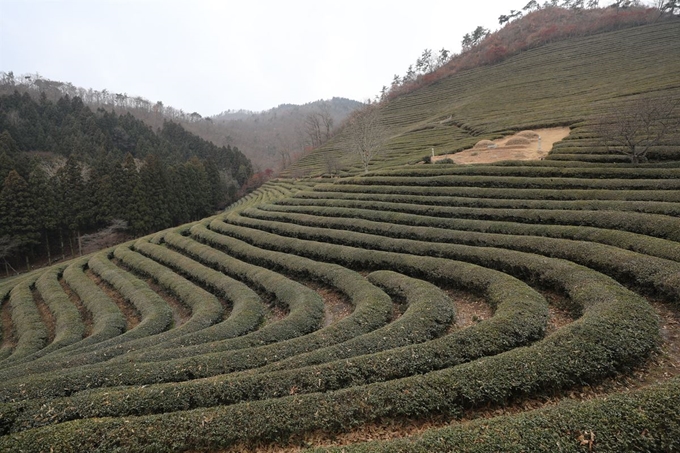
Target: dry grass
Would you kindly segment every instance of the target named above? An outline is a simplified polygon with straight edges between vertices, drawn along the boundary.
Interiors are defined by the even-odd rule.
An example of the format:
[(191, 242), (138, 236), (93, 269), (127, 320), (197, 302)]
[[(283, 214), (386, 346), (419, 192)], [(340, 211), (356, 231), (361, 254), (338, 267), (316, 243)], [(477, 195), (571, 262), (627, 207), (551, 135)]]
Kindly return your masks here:
[(474, 148), (483, 148), (485, 149), (489, 147), (494, 145), (494, 143), (493, 141), (484, 139), (477, 142), (474, 146)]
[(507, 140), (507, 141), (504, 146), (527, 146), (531, 144), (531, 140), (528, 138), (521, 136), (517, 135)]

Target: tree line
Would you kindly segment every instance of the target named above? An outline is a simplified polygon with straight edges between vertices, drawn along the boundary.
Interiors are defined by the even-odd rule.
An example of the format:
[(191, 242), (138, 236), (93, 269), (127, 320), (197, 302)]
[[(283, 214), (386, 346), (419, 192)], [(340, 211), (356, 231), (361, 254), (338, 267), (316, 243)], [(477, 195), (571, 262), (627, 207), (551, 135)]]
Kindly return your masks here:
[(101, 109), (93, 111), (77, 97), (64, 96), (54, 103), (42, 95), (38, 101), (28, 95), (16, 93), (0, 97), (0, 258), (8, 271), (43, 255), (51, 262), (55, 254), (63, 256), (77, 254), (93, 232), (115, 226), (132, 235), (141, 235), (204, 217), (234, 201), (239, 189), (253, 174), (251, 163), (237, 148), (218, 147), (184, 130), (181, 125), (167, 121), (156, 132), (129, 114), (121, 115)]

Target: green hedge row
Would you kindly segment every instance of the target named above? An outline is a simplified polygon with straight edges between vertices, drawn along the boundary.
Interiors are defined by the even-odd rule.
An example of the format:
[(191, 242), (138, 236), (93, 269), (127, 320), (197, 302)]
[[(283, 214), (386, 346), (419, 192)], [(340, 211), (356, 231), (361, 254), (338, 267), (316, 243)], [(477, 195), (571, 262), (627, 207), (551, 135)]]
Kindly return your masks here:
[[(258, 266), (253, 266), (212, 248), (171, 231), (164, 238), (168, 245), (197, 261), (211, 267), (215, 270), (247, 283), (272, 298), (277, 306), (289, 312), (284, 319), (269, 324), (243, 336), (178, 348), (166, 349), (135, 354), (135, 360), (144, 361), (160, 361), (212, 353), (257, 347), (286, 340), (315, 330), (319, 325), (323, 317), (323, 301), (316, 292), (280, 274)], [(183, 227), (177, 231), (182, 231)]]
[[(610, 160), (603, 160), (600, 162), (617, 162), (630, 163), (630, 157), (620, 154), (612, 154), (607, 152), (606, 148), (602, 147), (589, 146), (585, 147), (581, 146), (562, 146), (552, 150), (545, 159), (550, 159), (554, 157), (570, 156), (570, 159), (581, 159), (589, 161), (595, 161), (594, 157), (608, 157)], [(680, 152), (676, 144), (669, 146), (658, 146), (651, 148), (648, 152), (646, 157), (652, 162), (656, 162), (675, 161), (680, 160)]]
[(680, 230), (677, 218), (669, 216), (631, 212), (607, 211), (570, 211), (543, 209), (493, 209), (444, 206), (432, 206), (391, 202), (340, 200), (319, 200), (295, 198), (277, 200), (276, 205), (289, 206), (311, 206), (315, 208), (333, 207), (413, 214), (433, 217), (456, 218), (475, 220), (486, 220), (525, 223), (546, 223), (563, 225), (584, 226), (620, 230), (672, 240), (680, 242)]
[[(0, 307), (8, 302), (7, 300), (10, 292), (16, 282), (0, 284)], [(0, 348), (0, 362), (6, 358), (11, 354), (12, 350), (9, 343)], [(6, 336), (12, 336), (14, 332), (10, 331), (4, 331), (3, 327), (0, 322), (0, 337), (4, 340)]]
[[(437, 244), (424, 253), (441, 255), (448, 250), (448, 244), (458, 244), (488, 247), (498, 247), (566, 259), (602, 272), (624, 283), (631, 283), (657, 296), (661, 296), (680, 305), (680, 262), (667, 260), (597, 243), (531, 236), (517, 236), (488, 233), (466, 232), (435, 228), (412, 227), (357, 219), (339, 219), (296, 214), (284, 214), (252, 209), (241, 211), (240, 216), (229, 216), (230, 222), (283, 236), (336, 243), (371, 249), (405, 252), (423, 249), (422, 244), (412, 241), (425, 241)], [(677, 247), (680, 253), (680, 243)]]
[(452, 166), (416, 166), (404, 167), (392, 170), (376, 171), (371, 173), (370, 177), (406, 177), (441, 176), (448, 175), (453, 177), (470, 175), (479, 176), (541, 178), (625, 179), (680, 179), (680, 170), (672, 168), (653, 168), (639, 167), (599, 166), (595, 167), (585, 166), (524, 165), (456, 165)]
[(77, 295), (86, 309), (92, 314), (93, 326), (91, 335), (76, 345), (62, 349), (59, 353), (70, 353), (74, 350), (83, 348), (117, 336), (123, 333), (126, 327), (126, 321), (120, 310), (107, 294), (85, 275), (84, 268), (87, 264), (88, 258), (78, 260), (67, 266), (63, 273), (63, 278), (66, 283)]
[[(377, 354), (365, 355), (346, 360), (349, 351), (338, 348), (326, 348), (329, 363), (298, 369), (285, 360), (260, 369), (258, 375), (246, 374), (137, 388), (95, 390), (76, 394), (70, 398), (46, 400), (25, 401), (1, 408), (2, 419), (14, 421), (7, 423), (7, 430), (17, 431), (47, 424), (85, 417), (166, 412), (235, 403), (246, 400), (270, 398), (288, 394), (293, 388), (298, 394), (339, 389), (344, 387), (388, 380), (457, 365), (487, 355), (497, 354), (540, 338), (543, 334), (547, 319), (547, 308), (544, 298), (524, 284), (508, 275), (473, 265), (434, 258), (394, 255), (403, 264), (426, 277), (481, 292), (496, 312), (491, 319), (431, 341), (387, 350)], [(438, 289), (429, 284), (400, 276), (396, 283), (402, 282), (411, 297), (436, 296), (445, 306), (448, 302)], [(173, 398), (162, 396), (171, 393)]]
[(291, 357), (260, 368), (261, 372), (281, 370), (289, 370), (366, 354), (372, 354), (382, 351), (431, 340), (442, 335), (452, 322), (455, 312), (452, 302), (445, 293), (432, 284), (389, 271), (377, 271), (367, 277), (370, 282), (379, 287), (392, 297), (406, 302), (408, 308), (399, 318), (385, 326), (368, 333), (362, 334), (341, 343)]
[[(93, 315), (94, 328), (91, 336), (76, 344), (66, 347), (47, 356), (23, 365), (23, 371), (26, 375), (30, 374), (45, 373), (51, 370), (58, 370), (103, 360), (100, 356), (102, 352), (119, 350), (116, 354), (125, 352), (124, 345), (129, 342), (146, 337), (158, 331), (158, 316), (155, 312), (150, 315), (132, 330), (126, 331), (126, 322), (124, 317), (117, 306), (103, 290), (83, 273), (83, 268), (87, 266), (88, 261), (99, 260), (97, 256), (78, 260), (64, 270), (64, 279), (82, 300), (84, 305)], [(113, 266), (113, 272), (117, 268), (110, 263), (103, 252), (104, 263)]]
[(340, 179), (336, 184), (369, 185), (437, 186), (454, 186), (512, 188), (562, 189), (593, 189), (624, 190), (680, 190), (680, 179), (602, 179), (568, 178), (522, 177), (475, 176), (459, 175), (455, 177), (447, 176), (404, 176), (400, 177), (370, 176)]
[(583, 226), (547, 225), (481, 220), (451, 219), (393, 212), (384, 212), (362, 209), (302, 206), (258, 205), (258, 210), (311, 215), (335, 219), (334, 221), (357, 219), (391, 224), (418, 227), (433, 228), (524, 236), (541, 236), (601, 243), (665, 259), (680, 261), (680, 247), (677, 242), (623, 231)]
[(308, 192), (300, 192), (290, 199), (339, 200), (351, 200), (389, 202), (407, 204), (411, 204), (481, 208), (528, 209), (569, 210), (603, 210), (628, 211), (676, 216), (680, 218), (680, 202), (629, 201), (611, 200), (580, 200), (576, 201), (505, 199), (482, 198), (415, 195), (407, 195), (390, 193), (382, 194), (331, 192)]
[(581, 161), (589, 163), (607, 164), (613, 164), (630, 163), (630, 158), (622, 155), (600, 154), (570, 153), (574, 150), (571, 149), (561, 153), (550, 152), (544, 159), (550, 163), (557, 162), (568, 162)]
[(308, 190), (298, 192), (295, 196), (302, 196), (308, 193), (319, 192), (333, 192), (373, 194), (417, 195), (435, 197), (445, 196), (478, 198), (536, 200), (570, 200), (574, 201), (587, 200), (614, 200), (639, 201), (680, 202), (680, 193), (676, 190), (629, 190), (587, 189), (534, 189), (512, 188), (460, 187), (456, 186), (444, 187), (420, 186), (386, 185), (371, 185), (335, 184), (321, 183)]
[(48, 337), (48, 331), (41, 317), (33, 297), (32, 290), (38, 277), (37, 275), (33, 275), (32, 277), (25, 279), (14, 286), (10, 292), (8, 302), (11, 309), (11, 318), (15, 330), (16, 340), (16, 344), (10, 356), (3, 361), (3, 366), (7, 366), (33, 354), (45, 347)]
[[(491, 268), (537, 284), (565, 294), (570, 300), (575, 310), (580, 311), (591, 304), (599, 291), (604, 291), (607, 295), (610, 287), (625, 290), (622, 286), (609, 277), (582, 266), (567, 261), (524, 252), (488, 247), (479, 247), (450, 244), (434, 244), (418, 241), (390, 239), (386, 242), (395, 244), (394, 249), (399, 250), (403, 249), (402, 244), (407, 244), (408, 253), (376, 250), (368, 250), (364, 248), (284, 237), (259, 230), (228, 223), (236, 214), (227, 214), (221, 219), (212, 220), (210, 228), (231, 237), (269, 249), (343, 264), (350, 267), (364, 269), (388, 269), (416, 277), (420, 276), (418, 268), (423, 266), (423, 257), (411, 255), (427, 255), (430, 250), (442, 250), (438, 255), (449, 260), (459, 260)], [(424, 279), (438, 281), (436, 274), (430, 274)], [(473, 279), (465, 287), (474, 289)], [(611, 296), (602, 296), (609, 300)]]
[[(208, 351), (221, 351), (163, 361), (144, 363), (121, 361), (112, 366), (107, 363), (100, 363), (48, 373), (30, 375), (22, 379), (16, 379), (5, 382), (0, 397), (5, 401), (68, 395), (88, 388), (109, 387), (120, 385), (139, 385), (160, 382), (174, 382), (221, 374), (254, 367), (282, 358), (284, 353), (293, 354), (308, 347), (308, 336), (298, 338), (318, 328), (323, 316), (323, 301), (317, 293), (272, 271), (247, 264), (230, 258), (222, 261), (222, 266), (243, 274), (254, 280), (268, 292), (274, 294), (282, 304), (288, 304), (290, 312), (286, 318), (245, 336), (203, 345), (191, 346), (184, 349), (208, 347)], [(244, 349), (222, 351), (217, 347), (220, 343)], [(150, 351), (143, 359), (150, 360), (151, 356), (162, 355), (166, 350)], [(299, 348), (287, 347), (286, 339), (296, 339), (293, 345)], [(153, 342), (157, 335), (144, 339)], [(166, 240), (173, 235), (168, 233)], [(267, 345), (254, 348), (258, 345)]]
[[(220, 302), (214, 295), (162, 265), (126, 247), (119, 247), (114, 250), (114, 257), (129, 268), (143, 275), (151, 278), (164, 289), (177, 297), (182, 304), (191, 310), (191, 317), (183, 324), (163, 334), (164, 338), (157, 338), (154, 342), (164, 342), (170, 334), (174, 337), (192, 333), (210, 326), (220, 320), (224, 314), (224, 310)], [(131, 346), (127, 345), (129, 351)]]
[(515, 452), (606, 452), (610, 453), (629, 452), (648, 453), (671, 452), (680, 450), (680, 380), (676, 378), (666, 383), (649, 387), (633, 392), (621, 393), (590, 401), (580, 402), (567, 400), (554, 407), (488, 419), (482, 419), (427, 431), (421, 435), (387, 441), (378, 441), (332, 448), (320, 448), (309, 450), (318, 453), (442, 453), (454, 451), (464, 453)]
[(230, 316), (219, 323), (196, 332), (184, 335), (176, 339), (166, 341), (153, 347), (165, 349), (177, 348), (224, 339), (238, 337), (256, 329), (262, 322), (264, 315), (264, 306), (259, 296), (246, 285), (222, 273), (201, 264), (179, 253), (143, 240), (139, 240), (134, 244), (135, 250), (176, 271), (193, 281), (202, 285), (214, 294), (218, 295), (229, 302), (232, 307)]
[[(37, 352), (23, 359), (22, 361), (34, 360), (64, 347), (75, 343), (83, 339), (85, 328), (78, 310), (60, 285), (59, 280), (66, 265), (58, 265), (47, 269), (36, 281), (35, 286), (54, 318), (55, 324), (55, 337), (51, 343)], [(0, 379), (4, 379), (5, 373), (0, 373)]]
[[(25, 364), (23, 372), (33, 379), (50, 381), (61, 374), (72, 372), (66, 369), (77, 367), (73, 373), (79, 374), (79, 370), (88, 368), (83, 366), (88, 364), (90, 368), (106, 367), (105, 363), (101, 365), (99, 363), (125, 353), (130, 342), (143, 342), (152, 343), (147, 337), (162, 333), (172, 323), (172, 313), (166, 302), (148, 287), (145, 283), (119, 268), (109, 260), (107, 256), (109, 252), (105, 251), (92, 256), (87, 263), (93, 271), (112, 286), (125, 298), (137, 308), (141, 314), (141, 322), (128, 333), (132, 335), (122, 335), (73, 354), (53, 359), (46, 357)], [(9, 388), (22, 382), (22, 378), (16, 377), (6, 381)], [(3, 399), (16, 397), (11, 392), (1, 395)], [(65, 387), (61, 390), (67, 393), (71, 390)]]
[(159, 296), (143, 281), (134, 277), (111, 262), (108, 255), (113, 252), (106, 251), (92, 256), (88, 262), (89, 268), (103, 280), (113, 287), (124, 298), (135, 307), (141, 316), (141, 321), (134, 329), (143, 332), (143, 337), (160, 333), (169, 327), (172, 322), (172, 311), (165, 301)]
[(36, 451), (52, 448), (56, 451), (83, 450), (174, 451), (224, 448), (237, 443), (287, 439), (291, 434), (323, 430), (329, 432), (347, 430), (356, 425), (389, 417), (416, 416), (442, 412), (461, 414), (465, 409), (507, 402), (519, 397), (597, 381), (645, 358), (655, 346), (658, 338), (658, 326), (654, 312), (642, 299), (617, 285), (606, 285), (587, 292), (595, 299), (586, 309), (582, 318), (532, 346), (520, 348), (451, 368), (420, 375), (329, 392), (298, 395), (219, 407), (136, 417), (85, 419), (26, 431), (1, 437), (0, 447), (12, 452), (24, 449)]
[[(350, 384), (365, 383), (372, 379), (381, 380), (379, 375), (368, 372), (375, 364), (368, 364), (366, 358), (358, 358), (355, 365), (349, 366), (338, 359), (347, 355), (343, 350), (336, 350), (336, 354), (331, 356), (335, 363), (326, 366), (295, 369), (291, 366), (278, 367), (282, 371), (265, 373), (236, 375), (169, 385), (165, 384), (141, 388), (105, 389), (79, 393), (69, 398), (51, 399), (46, 406), (46, 400), (32, 400), (1, 407), (0, 412), (5, 420), (5, 429), (2, 434), (79, 418), (130, 415), (145, 413), (166, 412), (226, 404), (287, 394), (292, 390), (302, 393), (333, 389)], [(424, 338), (437, 336), (450, 322), (453, 315), (453, 305), (450, 299), (438, 288), (428, 283), (382, 270), (367, 277), (404, 300), (408, 307), (402, 318), (394, 322), (392, 331), (381, 329), (382, 336), (373, 335), (370, 339), (364, 334), (364, 342), (373, 341), (376, 346), (372, 349), (382, 349), (387, 341), (391, 348), (404, 343), (394, 331), (409, 328), (410, 322), (417, 325), (410, 330), (431, 331), (424, 334)], [(405, 363), (413, 362), (413, 355), (427, 353), (434, 357), (432, 346), (424, 350), (418, 347), (397, 355), (388, 350), (387, 368), (397, 368), (397, 360), (402, 368)], [(452, 351), (452, 355), (445, 358), (450, 361), (457, 357), (459, 363), (464, 353)], [(505, 336), (505, 343), (510, 337), (499, 332), (490, 336), (493, 343), (493, 337)], [(463, 335), (468, 337), (468, 344), (474, 344), (475, 336)], [(458, 332), (458, 346), (464, 349)], [(166, 393), (172, 394), (172, 398), (163, 397)], [(421, 316), (430, 319), (426, 320), (417, 319)], [(471, 357), (481, 356), (479, 352)]]

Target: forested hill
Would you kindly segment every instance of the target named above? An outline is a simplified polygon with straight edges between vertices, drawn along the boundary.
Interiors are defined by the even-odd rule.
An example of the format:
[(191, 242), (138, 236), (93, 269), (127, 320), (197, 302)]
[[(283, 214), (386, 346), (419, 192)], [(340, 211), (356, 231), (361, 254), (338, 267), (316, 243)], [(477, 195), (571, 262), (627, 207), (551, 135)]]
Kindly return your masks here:
[(286, 104), (261, 112), (245, 110), (227, 110), (217, 115), (204, 117), (197, 112), (189, 113), (158, 101), (154, 103), (140, 96), (77, 87), (70, 83), (48, 79), (37, 73), (16, 75), (12, 71), (6, 72), (0, 71), (0, 95), (8, 95), (14, 92), (27, 93), (36, 99), (44, 97), (54, 102), (66, 95), (72, 98), (79, 97), (85, 105), (94, 110), (101, 108), (123, 115), (130, 114), (155, 130), (162, 127), (166, 121), (173, 121), (194, 134), (220, 147), (236, 146), (243, 149), (248, 159), (260, 170), (278, 170), (291, 164), (307, 150), (319, 146), (320, 141), (325, 141), (349, 114), (361, 106), (361, 102), (337, 97), (309, 102), (302, 105)]
[(219, 147), (187, 131), (179, 124), (167, 121), (156, 132), (130, 114), (121, 115), (101, 109), (93, 111), (78, 97), (62, 97), (55, 103), (42, 96), (37, 101), (27, 94), (0, 95), (0, 180), (3, 184), (0, 193), (0, 261), (4, 257), (71, 252), (82, 234), (104, 228), (115, 220), (131, 234), (143, 234), (204, 217), (233, 201), (239, 188), (252, 174), (252, 164), (237, 148)]

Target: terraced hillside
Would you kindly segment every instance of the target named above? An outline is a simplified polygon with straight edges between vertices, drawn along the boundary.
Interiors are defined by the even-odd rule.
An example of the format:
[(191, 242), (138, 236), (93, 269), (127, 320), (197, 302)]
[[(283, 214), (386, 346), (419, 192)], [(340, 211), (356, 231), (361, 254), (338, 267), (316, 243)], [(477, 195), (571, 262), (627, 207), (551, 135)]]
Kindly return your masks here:
[[(473, 147), (481, 139), (493, 139), (525, 129), (559, 126), (572, 127), (571, 136), (557, 147), (549, 159), (558, 159), (607, 162), (625, 161), (624, 156), (608, 155), (605, 149), (593, 140), (592, 124), (599, 114), (624, 105), (631, 99), (643, 96), (680, 97), (680, 37), (677, 20), (668, 23), (637, 27), (549, 44), (523, 53), (496, 65), (465, 71), (419, 90), (392, 100), (384, 108), (384, 119), (390, 137), (382, 154), (372, 161), (371, 168), (378, 169), (421, 161), (435, 150), (435, 154), (446, 154)], [(328, 173), (329, 161), (341, 168), (341, 175), (356, 174), (362, 170), (360, 159), (348, 152), (347, 139), (341, 135), (326, 146), (304, 157), (283, 175), (302, 176), (316, 176)], [(650, 152), (650, 159), (669, 157), (680, 159), (677, 148), (670, 146), (680, 140), (677, 134), (674, 139), (661, 143)]]
[[(680, 165), (676, 159), (680, 143), (671, 139), (654, 163), (637, 165), (566, 158), (481, 165), (398, 165), (403, 156), (362, 177), (272, 181), (214, 217), (148, 236), (87, 257), (0, 282), (0, 451), (336, 451), (340, 452), (389, 451), (678, 451), (680, 435)], [(498, 114), (499, 129), (538, 126), (516, 106), (516, 124)], [(661, 91), (680, 93), (680, 81), (655, 76)], [(645, 30), (676, 38), (665, 23)], [(680, 64), (673, 48), (668, 50), (668, 68)], [(593, 97), (608, 98), (594, 89)]]

